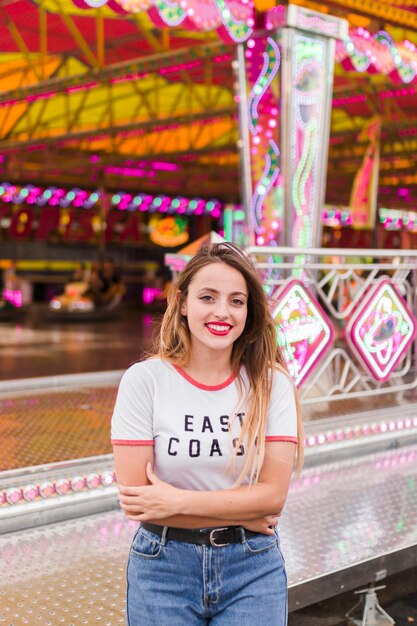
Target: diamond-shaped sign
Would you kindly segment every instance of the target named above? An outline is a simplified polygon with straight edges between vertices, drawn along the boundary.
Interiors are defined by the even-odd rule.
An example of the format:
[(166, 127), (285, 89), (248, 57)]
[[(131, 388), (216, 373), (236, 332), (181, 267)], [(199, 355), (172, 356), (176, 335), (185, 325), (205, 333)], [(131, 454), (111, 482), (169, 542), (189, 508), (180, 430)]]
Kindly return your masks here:
[(394, 370), (416, 336), (417, 320), (402, 297), (391, 282), (385, 278), (381, 278), (370, 290), (363, 300), (354, 310), (345, 328), (346, 341), (361, 362), (377, 381), (386, 381)]
[(272, 300), (278, 301), (273, 310), (273, 317), (277, 326), (277, 342), (281, 349), (291, 375), (297, 386), (310, 374), (333, 340), (334, 332), (332, 324), (311, 292), (299, 280), (291, 279), (273, 294)]

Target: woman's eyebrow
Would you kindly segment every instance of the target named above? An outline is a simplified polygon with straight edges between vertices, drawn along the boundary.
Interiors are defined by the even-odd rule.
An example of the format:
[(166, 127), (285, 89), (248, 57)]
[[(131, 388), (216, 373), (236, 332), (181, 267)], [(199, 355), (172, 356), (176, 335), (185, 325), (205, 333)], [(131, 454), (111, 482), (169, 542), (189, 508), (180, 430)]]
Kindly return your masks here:
[[(202, 292), (203, 291), (212, 293), (217, 294), (220, 292), (216, 289), (208, 287), (203, 287), (198, 290), (200, 292)], [(247, 298), (248, 296), (248, 294), (244, 292), (236, 291), (237, 292), (233, 292), (229, 295), (235, 296), (239, 295)]]

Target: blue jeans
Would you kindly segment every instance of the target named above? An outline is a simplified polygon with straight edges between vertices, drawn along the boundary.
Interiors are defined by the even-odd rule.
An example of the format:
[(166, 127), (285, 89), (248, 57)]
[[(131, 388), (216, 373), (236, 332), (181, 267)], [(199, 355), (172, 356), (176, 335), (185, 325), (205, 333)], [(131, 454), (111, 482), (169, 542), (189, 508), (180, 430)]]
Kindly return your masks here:
[(278, 534), (267, 536), (260, 533), (246, 538), (242, 528), (243, 542), (220, 547), (216, 547), (166, 540), (139, 526), (132, 543), (127, 570), (127, 622), (129, 626), (200, 626), (208, 624), (215, 626), (287, 626), (287, 581), (284, 561), (280, 550)]

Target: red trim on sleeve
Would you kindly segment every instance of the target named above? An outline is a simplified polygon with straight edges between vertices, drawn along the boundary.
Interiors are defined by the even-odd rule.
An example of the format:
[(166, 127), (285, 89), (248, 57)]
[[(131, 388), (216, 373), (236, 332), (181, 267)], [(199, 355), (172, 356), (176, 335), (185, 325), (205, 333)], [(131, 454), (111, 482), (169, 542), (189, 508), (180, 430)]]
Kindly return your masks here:
[(293, 443), (298, 444), (298, 439), (297, 437), (285, 436), (266, 436), (265, 439), (266, 442), (289, 442)]
[(153, 446), (155, 442), (153, 441), (155, 440), (124, 440), (112, 439), (111, 442), (114, 445), (136, 446)]

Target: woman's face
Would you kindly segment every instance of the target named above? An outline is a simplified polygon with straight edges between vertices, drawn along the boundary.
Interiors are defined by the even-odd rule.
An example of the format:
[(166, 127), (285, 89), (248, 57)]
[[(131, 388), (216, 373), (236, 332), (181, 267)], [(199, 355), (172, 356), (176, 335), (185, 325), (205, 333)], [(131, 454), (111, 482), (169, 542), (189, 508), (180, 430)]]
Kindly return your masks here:
[(227, 354), (230, 359), (233, 344), (243, 332), (247, 317), (248, 289), (243, 275), (236, 269), (224, 263), (215, 262), (200, 269), (190, 282), (186, 299), (181, 308), (181, 314), (186, 316), (191, 336), (191, 351), (198, 350), (200, 356), (202, 351), (212, 355), (215, 351), (219, 357), (220, 353)]

